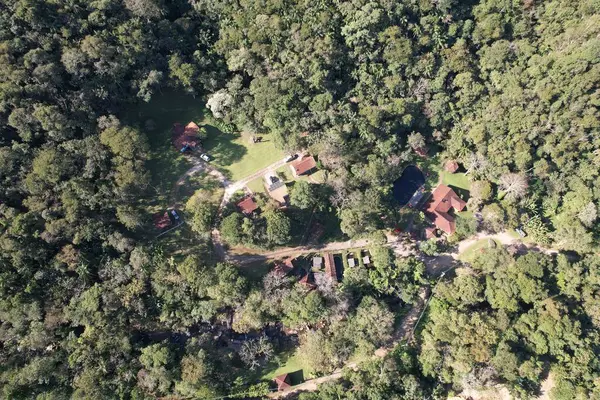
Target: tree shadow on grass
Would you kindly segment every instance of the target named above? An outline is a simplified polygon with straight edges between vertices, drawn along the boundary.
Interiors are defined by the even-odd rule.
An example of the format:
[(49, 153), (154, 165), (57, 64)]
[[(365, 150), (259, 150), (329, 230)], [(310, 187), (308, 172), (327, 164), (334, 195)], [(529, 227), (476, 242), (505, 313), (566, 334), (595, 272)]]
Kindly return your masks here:
[(204, 141), (203, 146), (208, 153), (213, 157), (215, 163), (224, 167), (232, 164), (241, 160), (247, 152), (246, 147), (235, 142), (235, 141), (240, 136), (221, 132), (217, 127), (210, 125), (204, 125), (208, 134), (208, 138)]

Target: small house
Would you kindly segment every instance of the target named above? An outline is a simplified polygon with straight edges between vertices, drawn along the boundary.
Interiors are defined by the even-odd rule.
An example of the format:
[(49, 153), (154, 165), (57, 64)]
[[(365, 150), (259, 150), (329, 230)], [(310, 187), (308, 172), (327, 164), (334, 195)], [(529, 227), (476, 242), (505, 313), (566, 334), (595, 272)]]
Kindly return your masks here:
[(277, 261), (275, 264), (274, 270), (280, 274), (285, 276), (287, 275), (293, 270), (294, 266), (291, 258), (288, 258), (283, 261)]
[(249, 196), (237, 203), (237, 206), (243, 214), (248, 215), (250, 215), (256, 211), (259, 207), (258, 205), (252, 196)]
[(314, 157), (310, 156), (303, 156), (290, 164), (290, 168), (294, 177), (311, 174), (317, 166)]
[(171, 226), (172, 224), (168, 211), (163, 212), (165, 213), (158, 213), (153, 216), (153, 221), (155, 228), (159, 230), (163, 230)]
[(182, 153), (188, 150), (193, 150), (201, 144), (200, 138), (197, 135), (199, 131), (198, 125), (191, 121), (188, 125), (184, 126), (178, 123), (175, 123), (172, 130), (172, 142), (175, 148)]
[(292, 387), (291, 382), (290, 374), (286, 373), (275, 377), (273, 380), (277, 386), (277, 390), (280, 391), (284, 391)]
[(307, 272), (299, 281), (299, 283), (307, 289), (312, 290), (316, 288), (316, 284), (314, 283), (314, 279), (311, 273)]

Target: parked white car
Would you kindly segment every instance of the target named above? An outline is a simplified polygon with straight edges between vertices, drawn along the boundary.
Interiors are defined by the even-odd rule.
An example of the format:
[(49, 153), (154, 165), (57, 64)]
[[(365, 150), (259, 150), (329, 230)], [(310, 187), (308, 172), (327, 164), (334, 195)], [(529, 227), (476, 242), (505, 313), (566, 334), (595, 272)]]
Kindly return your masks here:
[(204, 153), (202, 153), (201, 155), (200, 153), (200, 158), (206, 162), (208, 162), (212, 159), (211, 158), (208, 154)]

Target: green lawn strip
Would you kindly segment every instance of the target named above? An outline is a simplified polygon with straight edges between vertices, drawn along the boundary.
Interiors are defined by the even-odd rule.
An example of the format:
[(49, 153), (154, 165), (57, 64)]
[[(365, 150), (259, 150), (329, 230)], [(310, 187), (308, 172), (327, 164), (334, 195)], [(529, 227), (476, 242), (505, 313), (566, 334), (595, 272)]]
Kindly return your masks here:
[(216, 126), (208, 124), (211, 122), (207, 119), (202, 121), (208, 132), (208, 138), (203, 142), (203, 146), (206, 151), (213, 159), (212, 164), (229, 172), (230, 179), (237, 181), (283, 158), (284, 154), (281, 150), (277, 149), (273, 141), (268, 139), (268, 136), (263, 136), (263, 142), (257, 143), (252, 143), (249, 136), (222, 132)]
[[(486, 249), (490, 248), (489, 245), (489, 238), (484, 238), (486, 239), (481, 239), (476, 242), (465, 250), (464, 252), (460, 254), (459, 259), (462, 261), (468, 261), (472, 260), (475, 256)], [(493, 240), (497, 247), (501, 244), (497, 240)]]
[(287, 373), (291, 373), (300, 370), (302, 370), (306, 379), (309, 374), (307, 367), (303, 365), (303, 364), (295, 350), (291, 350), (277, 355), (275, 360), (263, 370), (262, 380), (271, 380), (277, 376)]
[(264, 183), (264, 177), (260, 177), (250, 181), (247, 185), (247, 187), (254, 193), (266, 193), (266, 191)]
[(446, 171), (441, 171), (442, 183), (452, 187), (462, 189), (468, 191), (470, 190), (470, 183), (467, 176), (463, 173), (455, 173), (453, 174)]

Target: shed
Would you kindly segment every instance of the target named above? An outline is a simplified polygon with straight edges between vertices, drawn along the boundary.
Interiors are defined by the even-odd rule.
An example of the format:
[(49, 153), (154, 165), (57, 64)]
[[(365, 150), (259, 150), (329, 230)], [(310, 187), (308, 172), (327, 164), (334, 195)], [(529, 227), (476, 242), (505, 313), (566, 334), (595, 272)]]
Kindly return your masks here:
[(283, 275), (287, 275), (293, 270), (294, 266), (291, 258), (284, 259), (286, 260), (276, 262), (274, 270)]
[(323, 262), (323, 258), (319, 256), (315, 257), (313, 257), (313, 267), (316, 268), (321, 269), (322, 267)]
[(172, 224), (168, 211), (163, 212), (165, 213), (158, 213), (153, 216), (153, 222), (156, 229), (161, 230), (165, 229), (171, 226)]
[(434, 227), (427, 227), (425, 230), (425, 235), (426, 239), (429, 239), (437, 237), (436, 232), (436, 228)]
[(184, 126), (179, 123), (174, 123), (172, 131), (172, 142), (175, 148), (180, 151), (183, 152), (188, 149), (194, 149), (200, 145), (201, 143), (200, 139), (197, 135), (199, 128), (195, 123), (191, 122), (186, 126)]
[(352, 268), (353, 267), (355, 267), (356, 263), (355, 259), (353, 258), (348, 258), (348, 266)]
[(370, 256), (369, 257), (368, 255), (363, 257), (363, 264), (368, 265), (371, 263)]
[(444, 168), (447, 172), (454, 173), (459, 169), (459, 165), (457, 161), (453, 160), (449, 160), (444, 164)]

